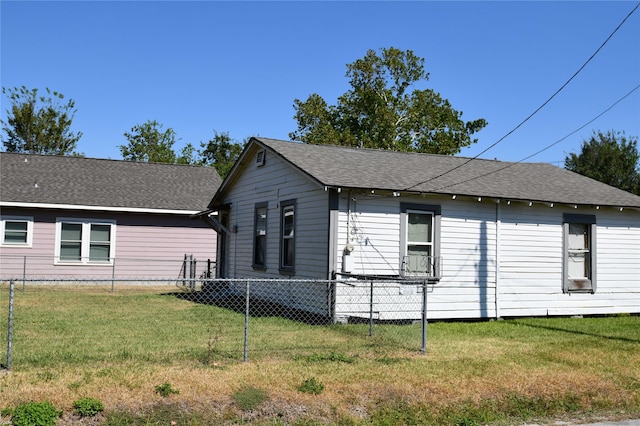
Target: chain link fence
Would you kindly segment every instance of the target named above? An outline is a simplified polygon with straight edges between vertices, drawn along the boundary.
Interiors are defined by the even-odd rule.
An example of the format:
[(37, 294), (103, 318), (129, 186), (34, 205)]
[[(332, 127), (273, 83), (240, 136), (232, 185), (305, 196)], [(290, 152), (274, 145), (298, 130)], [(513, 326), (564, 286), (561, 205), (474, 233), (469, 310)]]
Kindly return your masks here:
[(323, 354), (350, 354), (361, 357), (373, 353), (426, 353), (427, 337), (426, 308), (429, 283), (422, 280), (343, 279), (339, 280), (249, 279), (209, 279), (211, 264), (201, 269), (188, 256), (182, 263), (176, 276), (148, 278), (119, 276), (115, 273), (101, 277), (55, 277), (24, 274), (14, 279), (5, 279), (4, 270), (0, 284), (0, 312), (7, 310), (0, 320), (0, 341), (7, 349), (5, 367), (62, 362), (77, 359), (84, 353), (91, 359), (118, 360), (142, 359), (163, 362), (182, 360), (215, 363), (224, 360), (247, 361), (251, 358), (278, 357), (301, 357)]
[(74, 282), (122, 282), (148, 284), (175, 279), (184, 282), (208, 278), (215, 276), (215, 262), (210, 259), (197, 259), (193, 254), (186, 254), (182, 257), (177, 258), (137, 257), (123, 257), (111, 258), (106, 261), (97, 262), (89, 258), (80, 258), (80, 260), (66, 261), (54, 256), (40, 256), (34, 255), (22, 256), (1, 254), (0, 259), (0, 282), (7, 282), (12, 279), (19, 283)]

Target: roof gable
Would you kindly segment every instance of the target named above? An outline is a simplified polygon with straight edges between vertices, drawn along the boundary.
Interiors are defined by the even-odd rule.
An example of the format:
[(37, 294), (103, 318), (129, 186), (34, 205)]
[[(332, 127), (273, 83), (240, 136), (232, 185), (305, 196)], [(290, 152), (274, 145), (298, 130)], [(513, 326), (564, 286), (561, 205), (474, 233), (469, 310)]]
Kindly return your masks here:
[(215, 169), (208, 167), (86, 158), (78, 157), (24, 154), (2, 152), (0, 156), (0, 201), (4, 204), (46, 204), (127, 210), (147, 210), (198, 211), (206, 207), (211, 195), (219, 187), (221, 180)]
[[(282, 158), (300, 172), (306, 174), (323, 186), (341, 188), (352, 188), (487, 197), (510, 200), (521, 200), (556, 203), (640, 208), (640, 197), (570, 171), (545, 163), (517, 163), (449, 156), (354, 148), (331, 145), (314, 145), (263, 138), (252, 138), (244, 153), (249, 151), (254, 144), (261, 146)], [(237, 167), (231, 173), (240, 173), (243, 168)]]

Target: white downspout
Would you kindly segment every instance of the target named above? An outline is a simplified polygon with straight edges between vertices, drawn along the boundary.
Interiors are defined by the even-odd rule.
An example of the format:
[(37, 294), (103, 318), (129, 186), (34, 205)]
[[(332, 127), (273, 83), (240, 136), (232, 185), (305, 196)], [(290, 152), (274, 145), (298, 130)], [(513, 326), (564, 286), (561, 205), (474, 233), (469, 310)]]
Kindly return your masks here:
[(496, 319), (501, 319), (500, 308), (500, 280), (501, 250), (501, 205), (499, 201), (496, 204), (496, 231), (495, 266), (495, 307)]

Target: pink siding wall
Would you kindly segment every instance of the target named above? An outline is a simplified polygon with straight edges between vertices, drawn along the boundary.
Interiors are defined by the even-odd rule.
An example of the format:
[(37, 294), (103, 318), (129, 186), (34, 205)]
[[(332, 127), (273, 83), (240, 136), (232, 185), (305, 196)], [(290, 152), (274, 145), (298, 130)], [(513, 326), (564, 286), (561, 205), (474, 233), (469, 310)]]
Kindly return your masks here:
[[(5, 216), (30, 216), (34, 218), (32, 247), (0, 247), (0, 276), (3, 280), (22, 277), (23, 271), (30, 279), (59, 278), (110, 278), (114, 276), (122, 278), (179, 278), (185, 254), (194, 256), (198, 262), (198, 276), (204, 271), (208, 259), (215, 262), (216, 246), (216, 233), (199, 220), (193, 220), (188, 217), (174, 215), (140, 214), (59, 210), (15, 209), (3, 208), (1, 214)], [(55, 257), (56, 218), (66, 218), (115, 221), (115, 240), (112, 236), (115, 247), (115, 260), (113, 265), (66, 265), (56, 264)]]

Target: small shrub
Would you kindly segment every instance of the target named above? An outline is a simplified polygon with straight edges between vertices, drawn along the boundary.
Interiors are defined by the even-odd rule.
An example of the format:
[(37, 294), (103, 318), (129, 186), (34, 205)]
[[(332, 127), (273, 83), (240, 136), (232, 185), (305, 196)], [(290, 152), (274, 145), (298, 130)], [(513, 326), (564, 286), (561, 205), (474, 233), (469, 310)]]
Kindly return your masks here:
[(301, 385), (297, 387), (297, 390), (304, 393), (308, 393), (317, 395), (322, 393), (324, 390), (324, 384), (312, 377), (303, 381)]
[(62, 411), (58, 410), (50, 402), (30, 402), (19, 405), (13, 412), (11, 419), (12, 425), (17, 426), (55, 426), (58, 417), (62, 416)]
[(164, 383), (164, 384), (156, 386), (155, 389), (155, 393), (158, 394), (163, 397), (167, 397), (171, 395), (172, 394), (179, 394), (178, 390), (172, 388), (171, 384), (167, 383)]
[(73, 402), (74, 413), (79, 415), (83, 417), (90, 417), (96, 415), (104, 410), (104, 406), (102, 402), (96, 399), (92, 398), (83, 398)]
[(234, 401), (238, 406), (241, 410), (247, 411), (255, 409), (258, 405), (268, 399), (268, 393), (262, 389), (250, 387), (246, 387), (237, 391), (233, 396)]

